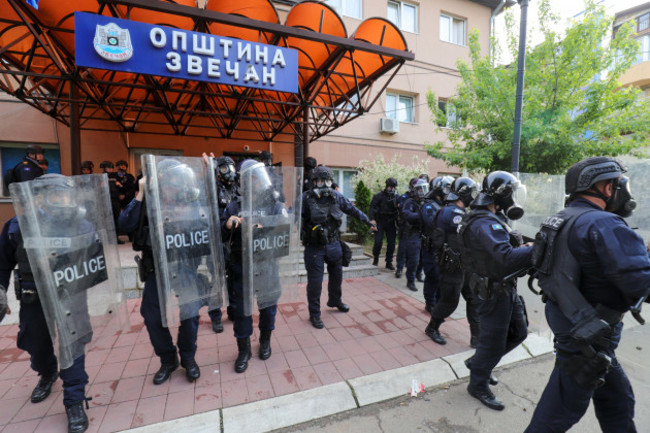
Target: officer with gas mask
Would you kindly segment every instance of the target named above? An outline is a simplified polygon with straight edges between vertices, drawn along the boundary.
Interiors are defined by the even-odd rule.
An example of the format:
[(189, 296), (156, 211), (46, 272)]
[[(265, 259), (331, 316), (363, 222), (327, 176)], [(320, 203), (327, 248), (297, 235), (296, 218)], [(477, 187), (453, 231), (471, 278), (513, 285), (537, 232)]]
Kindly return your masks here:
[(397, 189), (398, 184), (396, 178), (387, 178), (385, 184), (385, 189), (373, 196), (370, 206), (369, 213), (369, 218), (376, 224), (378, 229), (376, 233), (373, 248), (373, 265), (378, 266), (379, 256), (382, 247), (384, 234), (386, 235), (387, 242), (386, 259), (386, 269), (391, 270), (395, 270), (392, 263), (395, 246), (396, 232), (396, 225), (398, 216), (397, 199), (398, 198)]
[[(252, 354), (250, 337), (253, 333), (253, 320), (251, 315), (245, 313), (246, 290), (253, 291), (250, 287), (244, 287), (244, 274), (243, 251), (251, 247), (243, 245), (242, 223), (245, 218), (251, 219), (262, 216), (277, 216), (287, 212), (279, 199), (279, 194), (274, 188), (267, 169), (264, 164), (255, 160), (249, 159), (242, 162), (239, 175), (248, 177), (252, 184), (248, 190), (244, 191), (229, 203), (224, 211), (221, 221), (223, 242), (228, 244), (229, 256), (226, 260), (228, 271), (228, 293), (231, 310), (230, 314), (234, 324), (234, 335), (237, 341), (238, 353), (234, 366), (236, 373), (245, 373)], [(263, 275), (257, 276), (257, 280), (264, 280), (269, 287), (255, 289), (265, 293), (257, 293), (259, 310), (259, 359), (264, 360), (270, 358), (272, 351), (270, 344), (272, 332), (275, 328), (275, 320), (279, 295), (272, 300), (265, 302), (266, 307), (261, 307), (259, 296), (274, 291), (280, 284), (277, 266), (271, 270), (266, 267), (262, 269)], [(242, 215), (243, 199), (252, 202), (251, 210), (260, 215)], [(252, 227), (253, 231), (263, 227)], [(241, 196), (250, 193), (250, 197)], [(254, 265), (249, 263), (249, 267)]]
[(522, 217), (524, 212), (514, 198), (525, 193), (525, 188), (512, 173), (501, 171), (490, 172), (484, 179), (481, 192), (470, 206), (472, 210), (464, 217), (459, 226), (460, 243), (462, 254), (462, 264), (472, 292), (476, 300), (480, 324), (479, 337), (475, 354), (465, 362), (471, 372), (468, 393), (493, 410), (503, 410), (505, 405), (497, 399), (488, 386), (492, 371), (502, 357), (523, 342), (527, 335), (527, 328), (524, 307), (516, 289), (516, 278), (507, 278), (515, 272), (531, 266), (532, 244), (522, 245), (521, 238), (513, 235), (505, 220), (510, 219), (515, 220)]
[(422, 224), (420, 216), (420, 211), (429, 189), (429, 185), (427, 181), (423, 179), (417, 179), (413, 187), (413, 194), (404, 203), (401, 209), (401, 216), (404, 222), (404, 235), (403, 240), (406, 250), (406, 266), (407, 288), (412, 291), (418, 291), (415, 285), (416, 273), (420, 260)]
[[(17, 298), (20, 302), (19, 323), (17, 346), (30, 354), (31, 368), (41, 376), (31, 395), (31, 403), (39, 403), (46, 399), (59, 376), (63, 382), (63, 401), (68, 421), (68, 433), (79, 433), (87, 430), (89, 422), (83, 407), (88, 376), (85, 370), (84, 346), (91, 341), (92, 332), (84, 333), (78, 340), (67, 341), (64, 333), (50, 312), (46, 318), (44, 306), (56, 296), (50, 292), (45, 296), (46, 287), (36, 285), (34, 269), (29, 260), (18, 218), (14, 217), (5, 224), (0, 237), (0, 290), (6, 301), (0, 307), (3, 317), (7, 307), (5, 294), (8, 286), (11, 271), (18, 264), (18, 269), (14, 277)], [(94, 233), (94, 227), (84, 218), (85, 210), (76, 204), (74, 185), (68, 178), (59, 174), (47, 174), (33, 180), (32, 192), (36, 198), (42, 231), (41, 236), (51, 239), (74, 239), (75, 236)], [(80, 293), (76, 299), (83, 301), (78, 306), (66, 305), (65, 308), (74, 313), (73, 319), (79, 329), (92, 330), (85, 302), (85, 293)], [(51, 334), (48, 330), (54, 326), (59, 337), (58, 344), (73, 354), (72, 365), (59, 371)], [(61, 294), (66, 289), (60, 288)], [(91, 247), (96, 244), (93, 240)]]
[(317, 160), (313, 157), (306, 157), (304, 160), (303, 190), (303, 192), (311, 191), (312, 187), (312, 179), (311, 174), (313, 170), (317, 167)]
[[(216, 168), (215, 170), (217, 182), (217, 198), (219, 210), (219, 215), (222, 215), (226, 208), (238, 195), (238, 186), (237, 173), (234, 161), (228, 156), (219, 156), (215, 162)], [(222, 333), (224, 329), (222, 321), (222, 312), (220, 308), (209, 308), (209, 314), (212, 324), (212, 328), (215, 333)], [(223, 244), (224, 252), (224, 258), (226, 261), (226, 266), (230, 255), (229, 246), (228, 242)], [(233, 300), (230, 300), (227, 309), (229, 318), (232, 318), (233, 304)], [(208, 161), (208, 156), (204, 152), (203, 157), (206, 162)], [(214, 153), (209, 155), (214, 158)]]
[[(464, 280), (461, 261), (461, 249), (457, 233), (458, 227), (470, 204), (476, 197), (478, 193), (478, 188), (475, 182), (467, 177), (459, 177), (453, 181), (450, 191), (446, 198), (447, 204), (436, 213), (433, 222), (434, 228), (429, 244), (434, 252), (436, 262), (440, 270), (440, 278), (438, 291), (439, 299), (431, 311), (431, 319), (425, 330), (426, 334), (435, 342), (442, 345), (446, 344), (445, 338), (441, 335), (439, 328), (446, 318), (454, 312), (458, 305), (461, 292), (466, 302), (466, 311), (471, 333), (471, 342), (476, 344), (479, 332), (478, 325), (478, 317), (473, 297), (468, 288), (468, 284), (463, 284)], [(427, 256), (427, 263), (432, 259)]]
[[(179, 366), (184, 367), (187, 380), (192, 383), (200, 377), (200, 369), (195, 360), (197, 335), (199, 324), (198, 305), (187, 305), (187, 312), (181, 317), (176, 346), (174, 343), (168, 326), (162, 322), (161, 305), (165, 307), (172, 300), (160, 298), (154, 254), (150, 233), (151, 227), (146, 207), (152, 205), (145, 203), (145, 192), (147, 177), (143, 177), (139, 182), (139, 190), (135, 197), (122, 212), (119, 218), (120, 228), (128, 233), (133, 233), (133, 250), (143, 252), (138, 262), (140, 278), (144, 280), (144, 288), (140, 310), (155, 353), (160, 359), (161, 366), (153, 376), (153, 384), (158, 385), (164, 383)], [(171, 158), (161, 161), (156, 167), (158, 179), (163, 186), (161, 193), (161, 202), (178, 204), (173, 211), (177, 213), (184, 213), (183, 218), (187, 221), (198, 221), (197, 210), (194, 205), (198, 191), (195, 184), (194, 173), (190, 167), (178, 160)], [(190, 282), (195, 287), (199, 286), (198, 268), (201, 259), (183, 258), (172, 256), (169, 261), (173, 264), (173, 272), (181, 279)]]
[[(533, 256), (533, 263), (538, 272), (540, 286), (547, 300), (545, 308), (546, 317), (555, 337), (556, 363), (526, 432), (565, 432), (579, 421), (593, 401), (596, 416), (603, 432), (637, 432), (633, 419), (635, 399), (631, 385), (616, 357), (615, 351), (621, 339), (623, 314), (641, 298), (648, 296), (650, 288), (650, 261), (642, 238), (629, 227), (623, 218), (630, 216), (636, 205), (631, 196), (626, 170), (621, 161), (608, 157), (590, 157), (570, 166), (565, 178), (568, 203), (564, 210), (546, 220), (536, 238)], [(539, 249), (543, 244), (545, 251)]]
[(307, 295), (310, 320), (313, 326), (318, 329), (325, 328), (321, 317), (320, 300), (325, 263), (329, 273), (327, 306), (345, 313), (349, 312), (349, 306), (342, 301), (342, 252), (339, 229), (342, 223), (343, 213), (349, 215), (370, 226), (373, 230), (377, 230), (376, 226), (370, 221), (367, 215), (354, 206), (346, 197), (331, 188), (333, 177), (332, 171), (327, 166), (318, 166), (312, 172), (312, 190), (303, 194), (302, 223), (302, 241), (305, 246), (304, 253), (304, 260), (308, 278), (307, 289)]
[(408, 225), (401, 214), (401, 210), (405, 202), (414, 195), (414, 187), (419, 178), (414, 177), (409, 180), (409, 186), (407, 191), (398, 197), (397, 201), (398, 215), (398, 223), (397, 236), (399, 240), (397, 251), (395, 278), (401, 278), (406, 261), (406, 244), (405, 237), (406, 229)]

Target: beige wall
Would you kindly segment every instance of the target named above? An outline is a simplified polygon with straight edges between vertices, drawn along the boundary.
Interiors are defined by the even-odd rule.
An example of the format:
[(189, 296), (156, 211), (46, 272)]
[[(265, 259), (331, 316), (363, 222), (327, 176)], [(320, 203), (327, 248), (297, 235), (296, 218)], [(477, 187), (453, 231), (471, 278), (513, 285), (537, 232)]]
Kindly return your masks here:
[[(427, 156), (423, 145), (447, 139), (444, 133), (435, 133), (435, 126), (430, 120), (431, 114), (426, 104), (426, 94), (430, 89), (440, 97), (449, 97), (453, 95), (460, 78), (455, 65), (459, 58), (468, 60), (470, 48), (441, 41), (439, 35), (439, 20), (442, 13), (465, 19), (468, 34), (474, 28), (479, 30), (481, 46), (487, 55), (489, 44), (491, 9), (466, 0), (440, 0), (436, 1), (414, 1), (418, 6), (418, 33), (403, 32), (409, 48), (415, 55), (415, 60), (406, 63), (391, 82), (387, 90), (392, 93), (411, 95), (415, 97), (415, 123), (400, 123), (400, 132), (393, 135), (380, 133), (380, 119), (385, 116), (385, 91), (370, 112), (311, 144), (309, 153), (321, 163), (338, 167), (355, 167), (362, 159), (373, 159), (379, 154), (390, 160), (396, 152), (400, 154), (402, 163), (409, 164), (414, 155), (429, 159), (429, 166), (432, 176), (440, 170), (447, 172), (459, 170), (446, 167), (445, 163)], [(363, 0), (364, 17), (380, 16), (387, 17), (387, 1)], [(344, 17), (349, 33), (353, 33), (361, 21)], [(375, 83), (375, 88), (381, 88), (385, 81)]]

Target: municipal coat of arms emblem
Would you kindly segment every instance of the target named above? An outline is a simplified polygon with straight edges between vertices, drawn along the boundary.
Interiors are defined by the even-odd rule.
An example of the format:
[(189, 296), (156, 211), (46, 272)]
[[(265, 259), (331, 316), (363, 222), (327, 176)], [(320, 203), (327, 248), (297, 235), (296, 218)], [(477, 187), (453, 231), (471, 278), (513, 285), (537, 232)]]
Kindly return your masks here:
[(93, 45), (98, 55), (107, 60), (113, 62), (123, 62), (129, 60), (133, 54), (133, 47), (131, 43), (130, 35), (128, 29), (123, 29), (112, 22), (104, 26), (97, 25)]

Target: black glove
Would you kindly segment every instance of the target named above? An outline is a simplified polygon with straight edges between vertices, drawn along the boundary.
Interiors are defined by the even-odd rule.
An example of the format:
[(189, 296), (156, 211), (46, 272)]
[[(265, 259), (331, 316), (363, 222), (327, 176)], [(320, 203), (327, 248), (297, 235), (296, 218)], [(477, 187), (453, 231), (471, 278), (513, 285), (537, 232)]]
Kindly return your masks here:
[(612, 334), (611, 326), (605, 321), (594, 316), (592, 319), (586, 320), (576, 325), (571, 331), (571, 335), (579, 346), (582, 344), (590, 345), (595, 344), (602, 347), (608, 347), (611, 343), (610, 338)]

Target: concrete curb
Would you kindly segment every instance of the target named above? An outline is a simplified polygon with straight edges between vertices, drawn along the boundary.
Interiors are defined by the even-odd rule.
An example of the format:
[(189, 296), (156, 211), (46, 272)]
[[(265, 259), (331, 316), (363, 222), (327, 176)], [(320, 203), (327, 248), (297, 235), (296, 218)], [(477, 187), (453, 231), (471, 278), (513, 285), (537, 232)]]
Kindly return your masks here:
[[(287, 395), (194, 415), (130, 430), (137, 433), (167, 433), (214, 432), (229, 433), (253, 431), (261, 433), (299, 424), (376, 403), (408, 395), (413, 380), (427, 388), (435, 387), (470, 376), (463, 362), (475, 352), (472, 350), (409, 366), (357, 378)], [(553, 345), (549, 338), (530, 333), (524, 343), (505, 356), (496, 367), (502, 367), (552, 352)]]

